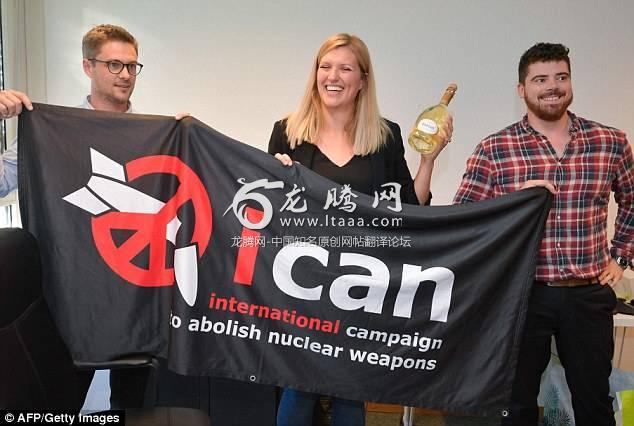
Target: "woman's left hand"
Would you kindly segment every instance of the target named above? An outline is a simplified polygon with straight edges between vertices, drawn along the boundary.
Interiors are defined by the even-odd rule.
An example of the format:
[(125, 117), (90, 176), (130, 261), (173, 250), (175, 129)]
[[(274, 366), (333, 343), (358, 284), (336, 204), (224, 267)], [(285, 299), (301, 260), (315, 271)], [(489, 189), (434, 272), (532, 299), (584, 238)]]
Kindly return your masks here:
[(290, 156), (286, 154), (277, 153), (273, 155), (275, 156), (274, 157), (280, 161), (283, 165), (288, 167), (293, 165), (293, 161), (290, 157)]

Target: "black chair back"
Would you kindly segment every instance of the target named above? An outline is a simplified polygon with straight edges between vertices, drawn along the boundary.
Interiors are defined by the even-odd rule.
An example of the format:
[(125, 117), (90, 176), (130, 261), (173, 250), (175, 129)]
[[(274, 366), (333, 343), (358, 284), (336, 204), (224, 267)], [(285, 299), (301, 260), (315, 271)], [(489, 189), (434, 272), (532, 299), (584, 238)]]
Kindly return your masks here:
[(74, 368), (71, 357), (57, 330), (42, 294), (40, 257), (37, 244), (33, 236), (25, 230), (14, 228), (1, 228), (0, 236), (0, 409), (26, 409), (31, 408), (80, 410), (85, 396), (85, 389)]

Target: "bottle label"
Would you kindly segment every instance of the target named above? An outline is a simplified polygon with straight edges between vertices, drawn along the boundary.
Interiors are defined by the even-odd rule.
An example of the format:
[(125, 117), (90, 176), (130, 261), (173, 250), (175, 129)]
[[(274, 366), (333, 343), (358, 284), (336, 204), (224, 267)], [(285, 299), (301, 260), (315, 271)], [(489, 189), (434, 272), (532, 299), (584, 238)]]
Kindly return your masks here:
[(423, 119), (417, 124), (417, 129), (423, 132), (429, 134), (433, 134), (431, 135), (438, 133), (438, 126), (433, 120), (429, 119), (425, 118), (427, 119)]

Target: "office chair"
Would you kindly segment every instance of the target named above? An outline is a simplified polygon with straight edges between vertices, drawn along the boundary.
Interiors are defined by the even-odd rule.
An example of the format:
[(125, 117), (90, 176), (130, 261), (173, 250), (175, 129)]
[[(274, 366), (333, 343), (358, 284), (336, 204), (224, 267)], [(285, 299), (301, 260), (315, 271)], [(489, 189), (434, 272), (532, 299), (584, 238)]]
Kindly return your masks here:
[(75, 371), (71, 357), (54, 324), (47, 306), (42, 296), (40, 259), (36, 241), (32, 235), (20, 229), (0, 229), (0, 347), (0, 408), (28, 408), (39, 407), (51, 409), (81, 409), (85, 391), (81, 378)]
[[(18, 228), (1, 228), (0, 233), (0, 348), (0, 409), (61, 409), (77, 412), (81, 409), (90, 381), (85, 378), (90, 377), (77, 369), (65, 344), (61, 338), (43, 297), (41, 285), (41, 264), (38, 246), (34, 237), (26, 231)], [(126, 424), (130, 426), (144, 426), (149, 425), (210, 426), (211, 422), (207, 414), (200, 410), (176, 407), (158, 407), (126, 411)], [(112, 366), (146, 365), (153, 362), (150, 356), (140, 356), (113, 362)], [(82, 364), (82, 368), (94, 368), (99, 365)]]

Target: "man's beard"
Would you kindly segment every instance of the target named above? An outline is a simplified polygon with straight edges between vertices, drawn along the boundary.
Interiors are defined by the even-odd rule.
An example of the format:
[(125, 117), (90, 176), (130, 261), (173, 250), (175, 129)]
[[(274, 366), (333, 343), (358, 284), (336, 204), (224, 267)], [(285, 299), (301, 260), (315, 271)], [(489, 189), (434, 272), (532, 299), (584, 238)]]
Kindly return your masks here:
[[(539, 96), (537, 104), (527, 97), (524, 98), (528, 110), (541, 120), (548, 121), (557, 121), (563, 117), (573, 100), (573, 95), (571, 91), (569, 100), (557, 106), (552, 106), (544, 105), (539, 102)], [(542, 96), (545, 97), (554, 95), (557, 96), (561, 96), (565, 93), (556, 90)]]

